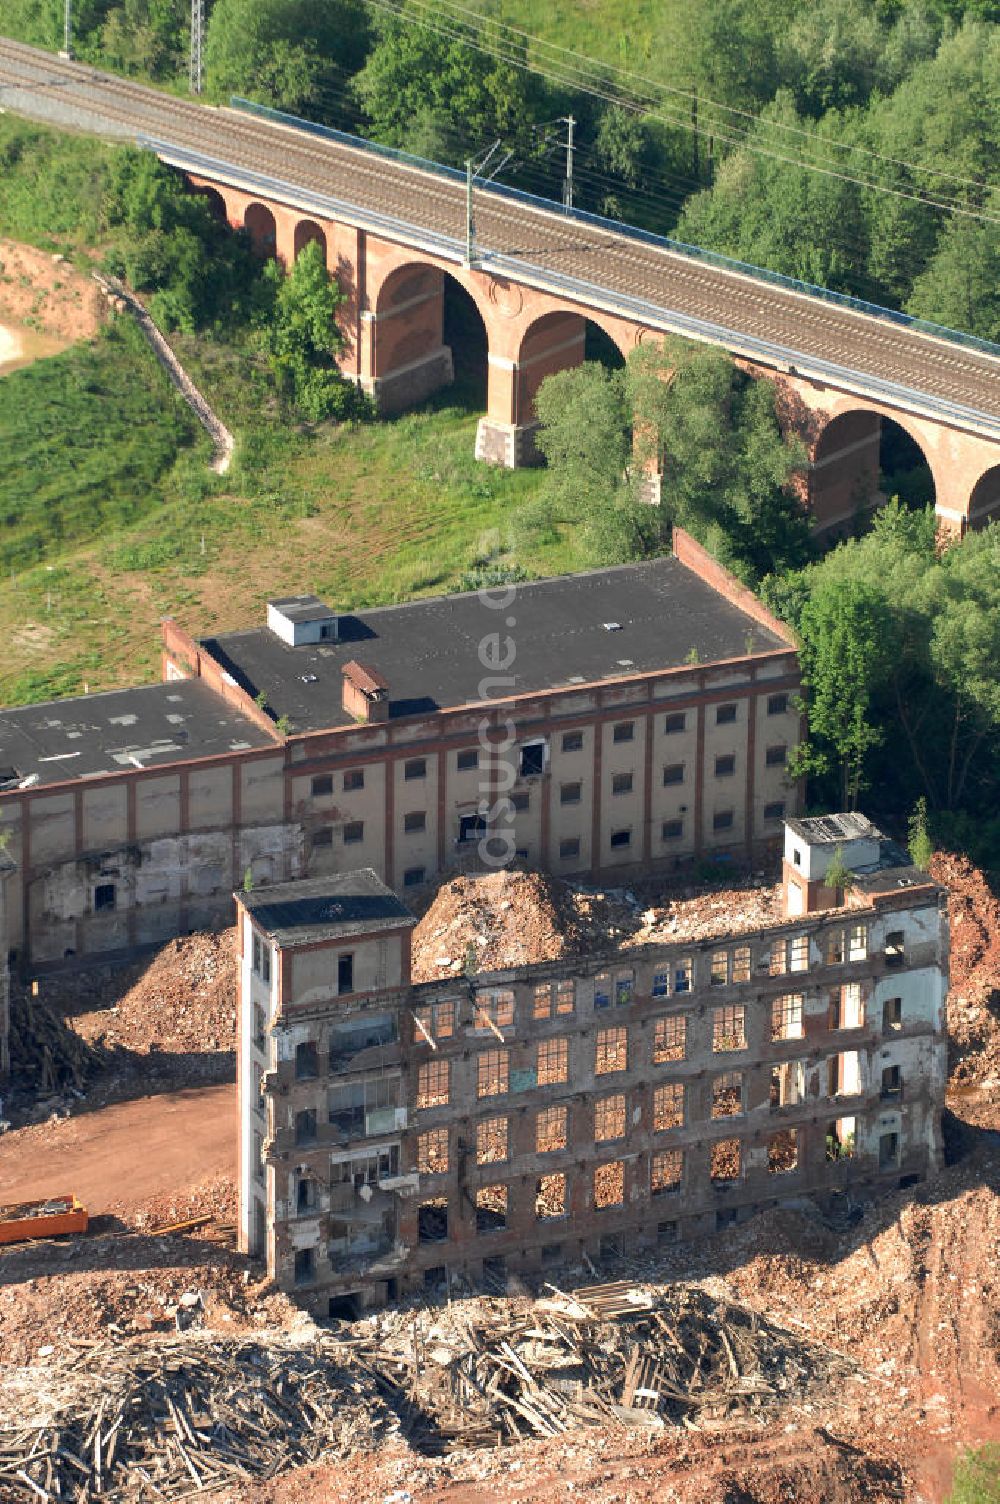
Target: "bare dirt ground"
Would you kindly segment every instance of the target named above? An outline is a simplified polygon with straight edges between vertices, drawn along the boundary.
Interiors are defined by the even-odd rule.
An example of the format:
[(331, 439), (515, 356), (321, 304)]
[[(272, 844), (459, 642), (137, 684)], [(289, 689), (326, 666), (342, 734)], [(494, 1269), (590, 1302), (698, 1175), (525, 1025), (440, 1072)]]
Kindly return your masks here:
[(58, 338), (63, 343), (94, 337), (108, 313), (102, 294), (90, 277), (79, 271), (66, 259), (17, 242), (0, 239), (0, 322), (9, 321)]
[[(400, 1438), (332, 1465), (294, 1470), (272, 1483), (235, 1487), (229, 1496), (243, 1504), (381, 1504), (399, 1494), (416, 1504), (547, 1504), (576, 1498), (598, 1504), (845, 1504), (863, 1500), (942, 1504), (959, 1447), (1000, 1438), (1000, 909), (981, 875), (958, 858), (939, 857), (933, 870), (951, 889), (953, 987), (948, 1007), (951, 1074), (945, 1130), (949, 1162), (930, 1183), (866, 1204), (848, 1225), (831, 1225), (806, 1204), (774, 1210), (699, 1245), (678, 1245), (652, 1265), (608, 1261), (599, 1276), (686, 1283), (749, 1305), (780, 1327), (845, 1354), (861, 1371), (822, 1398), (790, 1398), (776, 1424), (646, 1434), (615, 1425), (507, 1447), (424, 1456)], [(189, 1059), (232, 1060), (232, 942), (226, 935), (189, 937), (128, 974), (56, 995), (68, 1029), (99, 1053), (81, 1099), (59, 1098), (72, 1117), (17, 1130), (0, 1139), (0, 1180), (26, 1187), (41, 1167), (66, 1189), (63, 1168), (93, 1174), (108, 1208), (88, 1237), (0, 1253), (0, 1365), (42, 1361), (40, 1349), (109, 1333), (127, 1343), (169, 1326), (183, 1292), (202, 1290), (205, 1326), (219, 1332), (294, 1330), (303, 1318), (234, 1251), (233, 1179), (219, 1158), (228, 1152), (231, 1088), (190, 1091)], [(683, 910), (653, 893), (579, 892), (526, 873), (489, 893), (446, 885), (421, 920), (414, 951), (433, 975), (476, 948), (477, 966), (501, 964), (504, 932), (531, 956), (679, 931)], [(132, 1102), (145, 1072), (156, 1072), (175, 1092)], [(180, 1235), (157, 1234), (157, 1228), (199, 1214), (213, 1219)], [(119, 1143), (136, 1170), (131, 1186), (115, 1171)], [(591, 1281), (583, 1270), (556, 1275), (563, 1287)], [(748, 903), (767, 905), (764, 887)]]
[(11, 1203), (75, 1192), (94, 1216), (145, 1207), (155, 1196), (181, 1196), (190, 1186), (205, 1178), (220, 1177), (233, 1181), (236, 1173), (237, 1103), (235, 1085), (188, 1090), (114, 1104), (99, 1111), (30, 1126), (0, 1138), (0, 1196)]

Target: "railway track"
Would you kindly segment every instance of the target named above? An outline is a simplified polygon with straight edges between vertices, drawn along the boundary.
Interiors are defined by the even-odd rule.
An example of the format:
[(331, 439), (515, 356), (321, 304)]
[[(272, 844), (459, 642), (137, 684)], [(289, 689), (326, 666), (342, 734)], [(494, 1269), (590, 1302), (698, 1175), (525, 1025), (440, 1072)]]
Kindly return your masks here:
[[(711, 265), (643, 238), (482, 188), (476, 194), (477, 244), (483, 264), (527, 284), (558, 291), (582, 305), (707, 340), (766, 363), (787, 367), (1000, 440), (1000, 357), (735, 270)], [(430, 236), (460, 256), (465, 234), (465, 187), (450, 173), (395, 160), (375, 151), (236, 110), (207, 107), (0, 38), (0, 104), (65, 123), (83, 123), (127, 138), (151, 140), (166, 158), (200, 157), (267, 186), (272, 196), (304, 207), (330, 201), (380, 223), (379, 234), (418, 246)]]

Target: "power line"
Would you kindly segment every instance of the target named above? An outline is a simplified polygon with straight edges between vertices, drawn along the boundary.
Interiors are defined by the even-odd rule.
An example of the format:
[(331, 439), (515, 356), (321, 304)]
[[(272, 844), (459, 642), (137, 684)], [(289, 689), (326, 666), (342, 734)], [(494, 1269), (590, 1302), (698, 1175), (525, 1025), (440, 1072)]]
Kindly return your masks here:
[[(418, 11), (418, 15), (407, 15), (394, 0), (364, 0), (369, 4), (411, 25), (419, 26), (463, 43), (489, 56), (530, 73), (535, 72), (566, 88), (574, 89), (636, 113), (648, 114), (669, 124), (746, 150), (784, 165), (811, 172), (858, 187), (870, 192), (883, 194), (988, 224), (1000, 224), (1000, 217), (967, 207), (958, 200), (932, 197), (925, 191), (911, 192), (856, 176), (833, 167), (787, 155), (751, 140), (749, 136), (729, 136), (716, 126), (706, 126), (670, 112), (662, 106), (654, 110), (637, 100), (629, 100), (582, 83), (576, 78), (558, 75), (552, 68), (533, 67), (521, 58), (498, 52), (472, 38), (466, 29), (457, 32), (440, 23), (435, 11), (419, 9), (431, 0), (409, 0), (410, 8)], [(917, 171), (931, 171), (912, 164), (900, 164)], [(752, 116), (746, 116), (761, 125), (769, 124)], [(980, 189), (989, 185), (975, 184)]]
[(584, 75), (602, 82), (610, 75), (626, 81), (625, 86), (635, 100), (642, 101), (642, 93), (634, 87), (635, 83), (648, 85), (650, 103), (663, 94), (670, 94), (702, 110), (706, 108), (747, 121), (754, 126), (786, 132), (819, 142), (828, 149), (856, 152), (877, 160), (981, 190), (985, 185), (981, 180), (966, 178), (942, 169), (889, 156), (857, 143), (841, 141), (803, 126), (765, 119), (758, 114), (712, 100), (695, 89), (683, 89), (615, 66), (598, 62), (577, 51), (539, 37), (509, 23), (502, 22), (459, 3), (459, 0), (434, 0), (433, 10), (469, 18), (468, 22), (458, 22), (481, 32), (491, 27), (499, 34), (499, 40), (505, 40), (505, 35), (518, 35), (531, 49), (561, 54), (574, 61), (561, 66), (577, 67)]

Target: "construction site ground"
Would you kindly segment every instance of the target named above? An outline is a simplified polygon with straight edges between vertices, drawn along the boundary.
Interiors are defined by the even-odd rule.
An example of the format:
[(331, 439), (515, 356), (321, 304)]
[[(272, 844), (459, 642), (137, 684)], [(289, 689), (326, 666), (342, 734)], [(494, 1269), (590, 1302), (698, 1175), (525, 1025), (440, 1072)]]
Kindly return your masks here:
[[(391, 1350), (392, 1339), (369, 1321), (332, 1329), (339, 1349), (358, 1366), (355, 1399), (338, 1401), (339, 1439), (322, 1462), (300, 1447), (271, 1479), (235, 1478), (211, 1496), (252, 1504), (539, 1504), (578, 1498), (592, 1504), (839, 1504), (857, 1500), (940, 1503), (959, 1449), (1000, 1438), (1000, 908), (982, 876), (960, 858), (938, 857), (933, 871), (951, 890), (953, 984), (948, 1006), (951, 1078), (945, 1123), (946, 1165), (932, 1181), (863, 1205), (847, 1225), (831, 1225), (807, 1202), (774, 1209), (707, 1242), (675, 1245), (653, 1259), (616, 1259), (598, 1268), (552, 1271), (559, 1290), (623, 1279), (671, 1298), (687, 1292), (712, 1308), (749, 1310), (778, 1331), (792, 1356), (785, 1387), (771, 1374), (766, 1404), (715, 1415), (694, 1409), (665, 1425), (615, 1419), (513, 1444), (429, 1446), (409, 1420), (435, 1374), (402, 1366), (395, 1400), (384, 1382), (373, 1388), (364, 1353)], [(0, 1475), (5, 1436), (24, 1410), (24, 1386), (47, 1392), (66, 1366), (94, 1364), (110, 1339), (119, 1363), (177, 1335), (178, 1314), (196, 1306), (200, 1342), (251, 1338), (274, 1348), (311, 1338), (312, 1324), (235, 1250), (234, 959), (232, 932), (177, 940), (145, 964), (44, 980), (31, 1006), (51, 1012), (47, 1058), (28, 1051), (21, 1091), (8, 1098), (3, 1113), (15, 1125), (0, 1137), (0, 1202), (74, 1189), (94, 1212), (89, 1234), (0, 1252)], [(414, 938), (417, 975), (464, 969), (473, 954), (477, 969), (680, 933), (746, 910), (750, 926), (770, 901), (768, 885), (673, 903), (651, 889), (622, 893), (576, 890), (531, 873), (475, 885), (458, 878), (433, 896)], [(451, 1302), (416, 1312), (420, 1329), (446, 1348), (473, 1318), (502, 1329), (538, 1293), (512, 1281), (507, 1297), (453, 1289)], [(821, 1354), (834, 1354), (841, 1367), (826, 1372)], [(104, 1498), (157, 1497), (140, 1489)]]

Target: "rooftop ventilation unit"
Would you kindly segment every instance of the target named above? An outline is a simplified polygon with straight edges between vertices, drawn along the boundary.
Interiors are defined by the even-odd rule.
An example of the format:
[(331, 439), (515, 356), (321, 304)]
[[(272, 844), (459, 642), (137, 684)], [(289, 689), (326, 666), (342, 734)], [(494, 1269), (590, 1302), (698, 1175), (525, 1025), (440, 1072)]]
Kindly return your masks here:
[(337, 641), (339, 620), (335, 612), (314, 595), (302, 595), (272, 600), (267, 603), (267, 626), (283, 642), (292, 647)]

